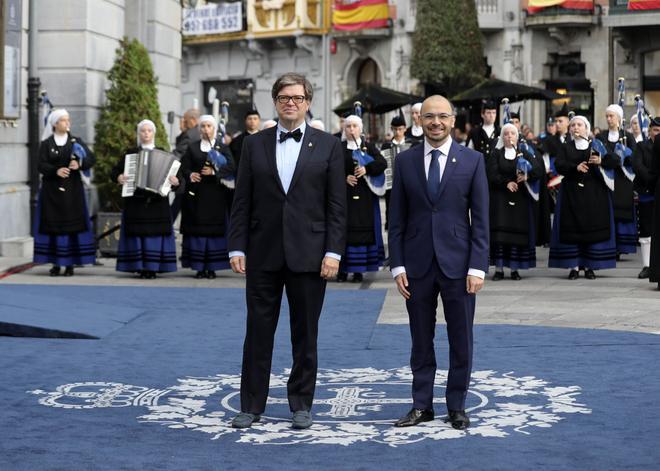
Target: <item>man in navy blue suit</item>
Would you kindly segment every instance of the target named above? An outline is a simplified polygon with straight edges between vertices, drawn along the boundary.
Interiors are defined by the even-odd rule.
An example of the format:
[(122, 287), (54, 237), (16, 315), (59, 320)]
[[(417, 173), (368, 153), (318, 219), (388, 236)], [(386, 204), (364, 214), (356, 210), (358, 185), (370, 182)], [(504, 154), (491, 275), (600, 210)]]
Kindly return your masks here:
[(465, 402), (471, 375), (473, 340), (472, 332), (476, 293), (482, 288), (488, 265), (489, 238), (488, 203), (488, 187), (483, 155), (453, 142), (450, 136), (455, 123), (454, 108), (446, 98), (436, 95), (425, 99), (422, 109), (422, 124), (425, 137), (424, 142), (400, 154), (396, 159), (390, 204), (389, 243), (392, 273), (399, 291), (406, 301), (412, 339), (411, 366), (413, 374), (413, 408), (394, 425), (400, 427), (411, 426), (434, 419), (433, 396), (436, 362), (433, 340), (435, 330), (438, 295), (441, 296), (450, 347), (450, 364), (446, 390), (447, 421), (456, 429), (463, 430), (470, 425), (465, 410)]

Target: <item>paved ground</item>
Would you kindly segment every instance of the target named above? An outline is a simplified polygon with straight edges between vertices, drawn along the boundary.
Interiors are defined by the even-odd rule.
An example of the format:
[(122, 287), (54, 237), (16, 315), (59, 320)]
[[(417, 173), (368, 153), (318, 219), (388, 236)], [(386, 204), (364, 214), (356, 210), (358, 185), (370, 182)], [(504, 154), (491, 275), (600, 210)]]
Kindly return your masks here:
[[(541, 268), (522, 273), (523, 280), (516, 282), (507, 279), (497, 282), (487, 281), (484, 290), (478, 295), (476, 323), (591, 328), (653, 333), (660, 335), (660, 291), (656, 290), (654, 285), (636, 278), (640, 268), (639, 256), (627, 256), (619, 264), (619, 268), (598, 273), (598, 279), (591, 281), (581, 278), (575, 281), (568, 281), (564, 270)], [(115, 272), (115, 259), (101, 259), (101, 265), (79, 269), (73, 278), (51, 278), (47, 276), (48, 266), (37, 266), (21, 273), (0, 278), (0, 283), (37, 284), (158, 286), (163, 287), (242, 287), (244, 283), (243, 277), (223, 271), (216, 280), (194, 280), (189, 269), (161, 276), (155, 281), (140, 280), (131, 275)], [(357, 290), (362, 289), (385, 289), (389, 291), (377, 322), (387, 324), (407, 324), (407, 316), (402, 299), (394, 287), (389, 272), (382, 271), (368, 275), (363, 283), (330, 283), (329, 289)], [(29, 262), (29, 260), (0, 258), (0, 274), (11, 267)], [(539, 264), (542, 268), (547, 265), (547, 249), (539, 249)]]

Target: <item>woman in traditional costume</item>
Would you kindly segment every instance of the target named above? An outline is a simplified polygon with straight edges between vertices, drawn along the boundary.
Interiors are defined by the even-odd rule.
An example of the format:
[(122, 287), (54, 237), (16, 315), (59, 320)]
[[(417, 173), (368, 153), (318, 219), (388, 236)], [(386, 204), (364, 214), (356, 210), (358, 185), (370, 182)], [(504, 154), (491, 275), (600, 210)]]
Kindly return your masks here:
[(88, 178), (87, 174), (96, 161), (94, 155), (81, 138), (70, 135), (70, 121), (68, 112), (63, 109), (56, 109), (49, 114), (39, 150), (39, 171), (42, 176), (42, 185), (39, 193), (34, 232), (34, 263), (51, 263), (50, 276), (59, 276), (63, 266), (65, 276), (74, 276), (74, 265), (95, 264), (95, 242), (89, 217), (83, 184), (83, 177)]
[(364, 273), (377, 271), (384, 261), (384, 249), (380, 213), (379, 196), (385, 195), (385, 179), (384, 172), (387, 167), (387, 162), (374, 145), (366, 142), (362, 135), (363, 129), (362, 119), (354, 114), (345, 118), (342, 139), (342, 146), (345, 158), (347, 190), (347, 247), (336, 279), (341, 282), (346, 281), (349, 273), (353, 273), (352, 282), (362, 282)]
[[(132, 196), (123, 198), (123, 209), (116, 269), (117, 271), (138, 273), (142, 279), (155, 279), (157, 273), (173, 272), (177, 270), (176, 259), (176, 247), (168, 196), (164, 196), (138, 188)], [(137, 147), (128, 148), (111, 172), (112, 179), (121, 185), (126, 183), (127, 177), (124, 173), (126, 155), (138, 153), (142, 150), (160, 149), (155, 146), (156, 125), (146, 118), (137, 125)], [(180, 174), (168, 177), (174, 192), (180, 189)]]
[(181, 263), (183, 267), (195, 269), (195, 278), (215, 278), (217, 270), (230, 269), (226, 238), (230, 209), (229, 190), (234, 188), (234, 179), (235, 171), (233, 159), (229, 149), (217, 135), (218, 128), (215, 118), (210, 115), (203, 115), (200, 119), (200, 132), (201, 140), (192, 143), (182, 158), (182, 172), (187, 184), (182, 210), (181, 232), (183, 236)]
[(495, 150), (487, 161), (487, 173), (490, 189), (490, 234), (491, 248), (490, 255), (491, 263), (497, 268), (492, 279), (496, 281), (504, 278), (504, 267), (510, 268), (512, 280), (521, 280), (519, 270), (534, 268), (536, 264), (536, 230), (535, 207), (539, 198), (539, 180), (544, 174), (545, 168), (542, 159), (536, 157), (524, 143), (519, 144), (518, 130), (514, 124), (509, 123), (502, 126), (501, 133), (503, 145)]
[(558, 195), (549, 254), (549, 267), (570, 269), (568, 279), (573, 280), (578, 278), (580, 268), (584, 269), (586, 279), (596, 279), (594, 270), (616, 268), (616, 245), (611, 193), (606, 182), (613, 180), (613, 171), (617, 164), (616, 159), (597, 141), (589, 140), (590, 124), (586, 117), (577, 115), (571, 119), (569, 126), (573, 138), (561, 146), (555, 164), (558, 173), (564, 176)]

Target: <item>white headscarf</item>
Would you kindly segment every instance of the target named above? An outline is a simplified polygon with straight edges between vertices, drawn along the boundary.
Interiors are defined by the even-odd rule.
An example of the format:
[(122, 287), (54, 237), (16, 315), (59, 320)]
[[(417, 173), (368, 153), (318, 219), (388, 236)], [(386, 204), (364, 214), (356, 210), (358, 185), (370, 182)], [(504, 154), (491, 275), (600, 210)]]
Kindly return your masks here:
[(349, 142), (345, 129), (346, 125), (350, 124), (354, 124), (358, 126), (361, 135), (363, 131), (363, 122), (361, 118), (355, 115), (350, 115), (344, 119), (344, 127), (342, 130), (341, 141), (347, 141), (347, 148), (354, 150), (358, 148), (361, 144), (361, 139), (359, 136), (355, 141), (351, 139)]
[(619, 123), (620, 125), (623, 120), (624, 112), (622, 107), (620, 105), (616, 104), (611, 104), (605, 109), (606, 113), (608, 112), (612, 112), (616, 114), (619, 118)]
[(61, 108), (59, 109), (54, 109), (50, 112), (48, 116), (46, 125), (42, 133), (41, 139), (44, 140), (49, 138), (53, 133), (53, 129), (56, 124), (62, 117), (69, 116), (69, 114), (66, 109)]
[[(582, 138), (586, 144), (591, 134), (591, 128), (589, 120), (585, 116), (579, 115), (575, 115), (569, 122), (569, 130), (571, 125), (574, 121), (578, 121), (578, 120), (583, 122), (586, 128), (586, 132), (587, 136)], [(580, 148), (582, 144), (576, 140), (576, 147), (581, 150), (585, 150)], [(574, 138), (575, 140), (575, 135)]]
[(209, 152), (215, 144), (216, 137), (218, 129), (217, 121), (213, 115), (201, 115), (199, 120), (200, 132), (201, 135), (201, 124), (205, 122), (212, 124), (214, 130), (211, 138), (210, 142), (202, 137), (201, 141), (200, 148), (203, 152)]
[(422, 107), (422, 103), (420, 102), (416, 103), (411, 106), (411, 112), (415, 111), (417, 112), (421, 112)]
[(508, 128), (508, 127), (512, 127), (514, 129), (516, 136), (516, 144), (514, 144), (514, 148), (517, 143), (518, 138), (520, 133), (516, 126), (511, 123), (506, 123), (506, 124), (502, 126), (495, 148), (500, 149), (504, 148), (504, 142), (503, 138), (504, 130)]
[(318, 119), (312, 119), (314, 120), (310, 121), (310, 126), (313, 128), (323, 131), (325, 131), (325, 127), (324, 122)]
[(262, 125), (262, 130), (267, 129), (273, 127), (277, 125), (277, 122), (274, 120), (270, 119), (265, 121), (264, 121)]
[[(154, 146), (155, 142), (156, 128), (154, 122), (148, 119), (144, 119), (138, 123), (137, 128), (137, 147), (143, 147), (148, 148)], [(140, 131), (143, 126), (147, 125), (152, 128), (153, 134), (151, 143), (145, 144), (142, 143), (140, 137)]]

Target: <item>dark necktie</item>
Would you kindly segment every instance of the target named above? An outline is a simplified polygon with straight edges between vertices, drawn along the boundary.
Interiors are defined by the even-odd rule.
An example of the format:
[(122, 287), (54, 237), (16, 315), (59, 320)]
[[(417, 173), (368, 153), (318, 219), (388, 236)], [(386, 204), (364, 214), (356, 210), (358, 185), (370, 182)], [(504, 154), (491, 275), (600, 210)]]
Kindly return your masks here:
[(434, 149), (431, 153), (431, 160), (428, 173), (427, 188), (428, 194), (432, 201), (436, 198), (440, 182), (440, 173), (439, 158), (441, 153), (438, 149)]
[(285, 141), (290, 138), (292, 138), (297, 142), (301, 141), (302, 135), (303, 135), (301, 129), (297, 129), (292, 132), (280, 132), (279, 142), (281, 143)]

